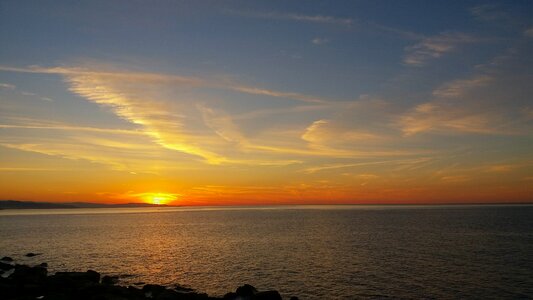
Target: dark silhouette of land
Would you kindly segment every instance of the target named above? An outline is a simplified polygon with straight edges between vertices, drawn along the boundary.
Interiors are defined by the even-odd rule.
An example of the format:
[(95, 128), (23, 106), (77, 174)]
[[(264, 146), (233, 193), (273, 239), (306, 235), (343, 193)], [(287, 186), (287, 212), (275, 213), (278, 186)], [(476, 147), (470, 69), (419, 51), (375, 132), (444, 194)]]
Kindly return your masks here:
[[(69, 299), (92, 300), (141, 300), (145, 299), (162, 300), (283, 300), (278, 291), (259, 291), (251, 285), (246, 284), (237, 288), (235, 292), (230, 292), (221, 297), (213, 297), (186, 287), (180, 286), (168, 287), (155, 284), (142, 284), (142, 286), (118, 286), (119, 278), (115, 276), (102, 276), (98, 272), (91, 270), (84, 272), (57, 272), (49, 276), (47, 269), (48, 265), (44, 263), (34, 266), (15, 264), (12, 258), (3, 256), (0, 260), (0, 294), (2, 299), (9, 300), (36, 299), (47, 299), (64, 300)], [(297, 300), (297, 297), (291, 297), (290, 300)]]
[(42, 202), (25, 201), (9, 200), (0, 200), (0, 209), (57, 209), (80, 208), (124, 208), (147, 207), (173, 207), (170, 205), (162, 205), (146, 203), (135, 203), (113, 204), (92, 203), (84, 202), (70, 202), (64, 203)]

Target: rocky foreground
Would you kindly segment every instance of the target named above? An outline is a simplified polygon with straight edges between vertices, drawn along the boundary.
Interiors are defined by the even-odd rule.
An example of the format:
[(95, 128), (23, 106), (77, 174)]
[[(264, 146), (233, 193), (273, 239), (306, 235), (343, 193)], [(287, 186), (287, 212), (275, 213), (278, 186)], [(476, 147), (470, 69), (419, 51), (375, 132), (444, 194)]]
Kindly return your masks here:
[[(49, 276), (46, 263), (35, 266), (16, 264), (8, 257), (3, 257), (0, 261), (0, 298), (6, 300), (25, 299), (43, 299), (64, 300), (68, 299), (93, 300), (126, 300), (133, 299), (178, 300), (213, 300), (217, 299), (232, 300), (283, 300), (278, 291), (257, 291), (253, 286), (246, 284), (237, 288), (235, 292), (230, 292), (222, 297), (212, 297), (188, 288), (179, 286), (169, 287), (152, 284), (147, 284), (141, 287), (128, 286), (128, 287), (117, 285), (119, 278), (111, 276), (102, 276), (98, 272), (91, 270), (84, 272), (57, 272)], [(289, 300), (299, 300), (296, 296)]]

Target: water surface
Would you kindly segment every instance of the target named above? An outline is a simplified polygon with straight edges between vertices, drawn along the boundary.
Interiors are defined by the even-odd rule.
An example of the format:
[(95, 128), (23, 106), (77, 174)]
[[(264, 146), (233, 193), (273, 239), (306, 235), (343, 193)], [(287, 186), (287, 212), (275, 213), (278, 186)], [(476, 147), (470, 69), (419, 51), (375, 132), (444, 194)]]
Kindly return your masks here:
[[(519, 206), (289, 206), (242, 208), (236, 207), (214, 208), (164, 208), (13, 210), (0, 211), (0, 256), (8, 255), (27, 263), (49, 262), (49, 271), (94, 269), (105, 274), (128, 275), (121, 279), (124, 284), (138, 283), (181, 284), (215, 295), (221, 295), (247, 282), (261, 289), (278, 289), (285, 297), (296, 295), (303, 299), (349, 299), (391, 297), (406, 298), (533, 298), (533, 206)], [(42, 252), (41, 256), (24, 258), (26, 252)]]

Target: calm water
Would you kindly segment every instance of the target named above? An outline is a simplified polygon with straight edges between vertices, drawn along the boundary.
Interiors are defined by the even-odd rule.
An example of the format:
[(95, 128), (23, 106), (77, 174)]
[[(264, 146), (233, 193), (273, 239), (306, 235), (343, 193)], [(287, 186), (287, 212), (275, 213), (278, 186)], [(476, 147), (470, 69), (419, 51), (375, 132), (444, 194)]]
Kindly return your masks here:
[[(249, 283), (261, 289), (278, 289), (284, 297), (296, 295), (303, 299), (349, 299), (390, 297), (405, 298), (533, 298), (533, 206), (443, 206), (433, 207), (401, 206), (299, 206), (287, 207), (204, 209), (97, 209), (24, 211), (18, 210), (0, 211), (0, 256), (8, 255), (28, 263), (48, 262), (50, 271), (95, 269), (103, 273), (129, 275), (122, 278), (124, 284), (139, 282), (169, 284), (180, 283), (214, 295), (221, 295), (244, 283)], [(43, 252), (42, 256), (23, 258), (26, 252)]]

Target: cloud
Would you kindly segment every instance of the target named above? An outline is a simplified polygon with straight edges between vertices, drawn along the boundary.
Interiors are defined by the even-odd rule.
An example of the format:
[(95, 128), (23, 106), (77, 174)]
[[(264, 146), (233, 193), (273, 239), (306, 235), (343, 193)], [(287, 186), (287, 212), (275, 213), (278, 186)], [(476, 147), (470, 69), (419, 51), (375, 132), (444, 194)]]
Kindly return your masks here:
[(325, 38), (320, 38), (318, 37), (313, 39), (312, 38), (311, 43), (315, 45), (320, 45), (325, 44), (329, 42), (329, 40)]
[(496, 5), (492, 4), (484, 4), (475, 6), (470, 9), (471, 14), (478, 20), (482, 21), (491, 22), (509, 19), (510, 15), (500, 7)]
[(529, 28), (524, 31), (524, 35), (527, 37), (533, 38), (533, 27), (531, 28)]
[[(415, 165), (426, 163), (432, 159), (428, 157), (418, 157), (420, 158), (404, 159), (396, 159), (375, 161), (371, 161), (352, 163), (328, 164), (317, 166), (307, 168), (302, 170), (305, 173), (314, 173), (322, 171), (331, 170), (350, 168), (362, 167), (367, 166), (384, 165), (388, 166)], [(367, 179), (371, 177), (368, 175)], [(377, 177), (372, 176), (373, 179)]]
[(411, 66), (423, 66), (430, 60), (439, 58), (446, 54), (455, 50), (460, 44), (472, 43), (478, 40), (464, 33), (441, 33), (440, 35), (425, 38), (417, 44), (410, 46), (405, 49), (406, 53), (404, 57), (404, 63)]
[[(359, 30), (378, 32), (384, 34), (405, 39), (414, 40), (419, 40), (424, 38), (424, 35), (413, 32), (376, 23), (353, 18), (343, 18), (331, 16), (319, 15), (309, 15), (292, 13), (272, 12), (242, 11), (238, 10), (226, 10), (226, 12), (232, 14), (250, 18), (255, 18), (275, 20), (282, 20), (330, 25), (335, 25), (347, 28), (352, 28), (356, 27)], [(314, 44), (322, 44), (328, 42), (327, 40), (314, 39), (310, 42)]]
[(477, 73), (468, 78), (453, 80), (434, 89), (429, 100), (416, 105), (398, 117), (398, 123), (405, 136), (409, 136), (424, 132), (443, 133), (456, 133), (514, 135), (526, 134), (530, 128), (528, 108), (529, 96), (533, 91), (530, 81), (529, 69), (530, 63), (521, 59), (520, 53), (493, 58), (488, 64), (477, 66)]
[(306, 141), (313, 143), (323, 144), (343, 142), (366, 141), (374, 140), (382, 138), (380, 135), (362, 130), (360, 130), (349, 128), (344, 128), (340, 127), (330, 120), (321, 119), (314, 122), (309, 126), (306, 129), (301, 138)]
[(12, 84), (6, 83), (0, 83), (0, 88), (13, 90), (16, 89), (16, 86)]
[(475, 94), (479, 94), (495, 80), (493, 77), (483, 74), (467, 79), (454, 80), (437, 88), (432, 92), (433, 100), (428, 102), (422, 103), (417, 105), (407, 113), (400, 117), (400, 121), (403, 131), (406, 136), (424, 132), (442, 132), (451, 131), (467, 133), (494, 134), (510, 134), (511, 132), (498, 125), (505, 121), (503, 117), (496, 111), (491, 109), (487, 110), (485, 105), (485, 110), (481, 109), (485, 99), (481, 99)]
[(297, 93), (283, 92), (253, 87), (234, 85), (230, 85), (226, 88), (239, 92), (256, 95), (262, 95), (279, 98), (286, 98), (300, 101), (310, 103), (328, 103), (330, 100), (326, 100), (316, 97), (310, 96)]
[(227, 10), (228, 13), (234, 14), (246, 17), (267, 19), (278, 20), (286, 20), (290, 21), (303, 22), (316, 23), (337, 25), (344, 26), (350, 26), (353, 22), (353, 20), (349, 18), (343, 18), (331, 16), (321, 15), (309, 15), (289, 13), (273, 12), (257, 12), (249, 11)]
[[(37, 122), (30, 122), (3, 124), (0, 127), (15, 130), (25, 129), (73, 132), (68, 142), (50, 141), (43, 143), (4, 141), (4, 145), (21, 150), (41, 153), (73, 159), (77, 158), (93, 161), (108, 161), (98, 153), (97, 146), (112, 148), (125, 146), (120, 141), (114, 142), (108, 138), (84, 136), (87, 142), (91, 142), (92, 146), (80, 150), (72, 140), (81, 133), (138, 135), (148, 139), (152, 143), (166, 149), (183, 153), (197, 157), (210, 164), (226, 164), (278, 166), (301, 163), (301, 159), (294, 156), (354, 156), (367, 155), (362, 152), (328, 149), (310, 149), (304, 144), (298, 141), (283, 145), (275, 139), (253, 141), (246, 139), (236, 124), (234, 117), (220, 110), (216, 110), (199, 100), (193, 91), (205, 88), (219, 88), (247, 94), (289, 99), (312, 104), (278, 109), (266, 109), (252, 110), (249, 114), (265, 115), (278, 113), (283, 110), (287, 114), (334, 107), (344, 104), (302, 94), (282, 92), (242, 85), (229, 80), (223, 80), (162, 74), (111, 70), (113, 66), (98, 65), (99, 69), (83, 67), (63, 67), (45, 68), (34, 66), (26, 68), (0, 67), (0, 70), (31, 73), (57, 74), (63, 76), (69, 90), (82, 98), (105, 108), (120, 118), (129, 122), (135, 129), (129, 130), (76, 126), (57, 123)], [(126, 168), (123, 163), (112, 166), (116, 169)], [(245, 113), (240, 120), (250, 120), (251, 116)], [(197, 123), (201, 119), (206, 128)]]
[[(70, 91), (90, 101), (109, 108), (119, 117), (130, 122), (141, 126), (144, 133), (149, 136), (158, 144), (165, 148), (201, 157), (210, 163), (216, 164), (225, 161), (223, 157), (198, 145), (197, 141), (200, 137), (188, 133), (183, 124), (183, 118), (181, 114), (175, 113), (169, 103), (158, 97), (158, 90), (161, 86), (152, 81), (160, 76), (148, 74), (147, 78), (136, 76), (136, 74), (127, 74), (123, 77), (93, 72), (85, 74), (68, 74), (65, 79), (70, 85)], [(172, 83), (183, 88), (187, 88), (191, 81), (178, 79)]]
[(464, 94), (473, 89), (480, 88), (489, 84), (493, 79), (491, 76), (483, 74), (484, 75), (479, 75), (472, 78), (466, 79), (456, 80), (446, 84), (436, 89), (431, 94), (436, 97), (444, 97), (451, 98), (464, 96)]
[(228, 114), (221, 111), (217, 111), (204, 105), (197, 105), (198, 109), (201, 111), (203, 119), (206, 125), (210, 128), (215, 131), (215, 133), (225, 140), (231, 142), (235, 142), (244, 146), (249, 143), (248, 142), (234, 123), (232, 117)]
[(254, 95), (261, 95), (278, 98), (290, 99), (303, 102), (314, 103), (329, 103), (333, 102), (332, 100), (291, 92), (286, 92), (244, 85), (234, 81), (228, 80), (220, 80), (196, 77), (144, 72), (120, 71), (107, 71), (104, 69), (112, 67), (107, 65), (101, 65), (102, 69), (95, 69), (79, 67), (52, 67), (48, 68), (37, 66), (32, 66), (25, 68), (12, 67), (0, 65), (0, 71), (6, 71), (27, 73), (50, 74), (56, 74), (65, 76), (67, 78), (77, 77), (78, 78), (106, 78), (114, 82), (123, 81), (135, 82), (139, 84), (144, 84), (152, 86), (165, 84), (166, 85), (174, 84), (180, 86), (185, 86), (191, 88), (207, 87), (224, 89)]

